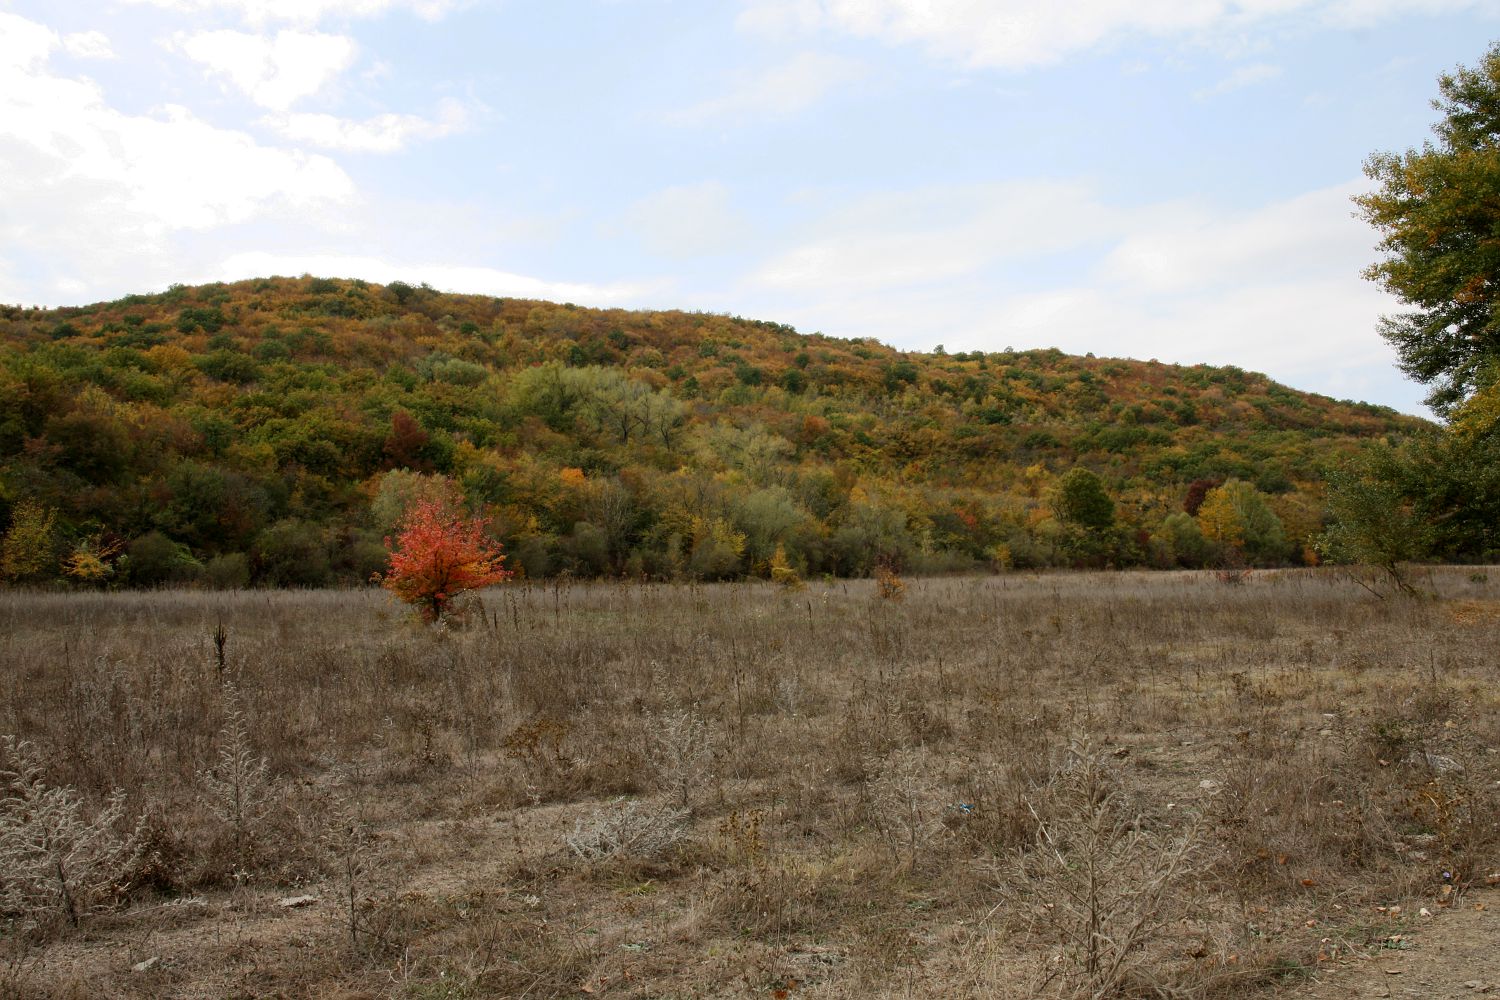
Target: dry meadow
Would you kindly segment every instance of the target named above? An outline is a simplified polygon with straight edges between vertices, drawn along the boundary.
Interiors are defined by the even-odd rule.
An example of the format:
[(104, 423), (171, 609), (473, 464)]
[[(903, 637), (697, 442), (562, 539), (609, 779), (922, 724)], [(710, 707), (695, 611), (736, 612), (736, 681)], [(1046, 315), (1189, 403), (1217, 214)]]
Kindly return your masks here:
[(1403, 949), (1449, 918), (1500, 905), (1500, 694), (1500, 572), (1445, 567), (1418, 581), (1430, 597), (1381, 600), (1335, 571), (1014, 575), (916, 580), (808, 585), (517, 584), (488, 591), (449, 629), (421, 626), (379, 591), (0, 595), (0, 889), (0, 997), (762, 997), (1237, 997), (1309, 989), (1374, 956)]

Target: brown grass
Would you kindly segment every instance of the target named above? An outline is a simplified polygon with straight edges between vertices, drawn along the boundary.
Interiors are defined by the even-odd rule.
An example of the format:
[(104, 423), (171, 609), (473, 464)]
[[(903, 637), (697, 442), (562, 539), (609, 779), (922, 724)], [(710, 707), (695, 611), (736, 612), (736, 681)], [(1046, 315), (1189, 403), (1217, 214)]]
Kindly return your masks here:
[[(124, 788), (130, 817), (147, 815), (145, 856), (112, 909), (71, 927), (42, 913), (12, 913), (0, 953), (0, 996), (573, 997), (1222, 996), (1281, 985), (1352, 949), (1370, 949), (1401, 928), (1381, 905), (1446, 905), (1480, 889), (1499, 861), (1496, 650), (1500, 645), (1495, 588), (1469, 571), (1437, 570), (1424, 584), (1439, 600), (1380, 601), (1328, 571), (1258, 573), (1232, 587), (1207, 574), (1090, 574), (908, 580), (901, 601), (881, 599), (871, 581), (807, 586), (521, 585), (488, 591), (463, 628), (440, 631), (411, 622), (378, 591), (0, 595), (0, 730), (43, 749), (50, 785), (73, 787), (95, 808)], [(252, 782), (264, 757), (265, 798), (236, 813), (227, 751)]]

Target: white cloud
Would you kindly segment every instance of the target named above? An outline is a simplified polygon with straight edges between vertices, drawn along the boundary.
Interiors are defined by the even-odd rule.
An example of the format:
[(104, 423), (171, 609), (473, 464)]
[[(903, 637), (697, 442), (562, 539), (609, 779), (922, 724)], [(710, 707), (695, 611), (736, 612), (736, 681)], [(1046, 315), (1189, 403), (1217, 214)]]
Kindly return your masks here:
[(130, 3), (145, 4), (184, 13), (223, 12), (233, 14), (252, 24), (258, 25), (278, 21), (309, 25), (332, 19), (347, 19), (379, 16), (398, 9), (406, 9), (427, 20), (436, 20), (466, 0), (125, 0)]
[(1282, 68), (1275, 65), (1258, 63), (1238, 67), (1226, 77), (1212, 86), (1195, 92), (1194, 97), (1201, 100), (1210, 98), (1270, 81), (1282, 76)]
[(112, 59), (116, 57), (108, 37), (99, 31), (93, 30), (84, 32), (70, 34), (63, 37), (61, 46), (72, 56), (83, 59)]
[(1493, 11), (1492, 5), (1481, 0), (1329, 0), (1323, 19), (1336, 26), (1358, 29), (1368, 27), (1408, 13), (1432, 15), (1463, 10)]
[(1070, 0), (1066, 4), (1047, 0), (744, 0), (737, 24), (744, 30), (781, 36), (828, 29), (890, 44), (916, 44), (941, 57), (970, 66), (1019, 70), (1053, 64), (1074, 53), (1098, 47), (1127, 36), (1170, 37), (1236, 31), (1281, 17), (1293, 16), (1348, 27), (1364, 27), (1403, 13), (1483, 8), (1486, 0)]
[(88, 277), (95, 288), (109, 274), (140, 274), (168, 251), (170, 235), (240, 223), (283, 212), (302, 218), (353, 200), (355, 188), (347, 175), (328, 158), (264, 146), (242, 132), (216, 128), (181, 107), (167, 106), (149, 115), (129, 114), (110, 107), (97, 83), (52, 74), (46, 59), (63, 44), (54, 31), (18, 16), (0, 13), (0, 206), (1, 272), (24, 273), (35, 288)]
[(1070, 352), (1157, 359), (1184, 364), (1200, 363), (1231, 364), (1300, 380), (1353, 364), (1388, 364), (1387, 351), (1375, 333), (1375, 321), (1388, 304), (1376, 288), (1362, 284), (1355, 275), (1286, 280), (1247, 274), (1241, 284), (1214, 292), (1158, 298), (1107, 285), (1084, 286), (1006, 297), (990, 304), (985, 330), (975, 329), (951, 338), (949, 344), (968, 342), (994, 349), (998, 340), (1019, 345), (1056, 346)]
[(594, 284), (550, 281), (485, 267), (396, 262), (372, 256), (329, 254), (279, 254), (267, 252), (252, 252), (235, 255), (224, 261), (213, 275), (206, 275), (201, 279), (231, 281), (254, 277), (309, 274), (327, 277), (359, 278), (383, 284), (398, 280), (413, 283), (426, 283), (445, 291), (496, 296), (567, 301), (585, 305), (614, 306), (637, 303), (661, 286), (643, 283)]
[(1310, 192), (1250, 211), (1228, 212), (1209, 206), (1156, 208), (1140, 217), (1145, 220), (1116, 245), (1100, 266), (1100, 275), (1115, 285), (1156, 294), (1183, 294), (1231, 288), (1250, 275), (1258, 280), (1294, 281), (1309, 275), (1346, 275), (1356, 280), (1359, 269), (1371, 258), (1374, 236), (1364, 224), (1352, 218), (1351, 197), (1368, 187), (1362, 180)]
[(833, 90), (856, 81), (866, 73), (864, 67), (858, 61), (823, 53), (803, 52), (784, 63), (770, 68), (757, 75), (744, 79), (729, 93), (665, 115), (665, 119), (675, 124), (692, 125), (719, 118), (749, 116), (781, 116), (793, 114), (812, 106)]
[(700, 184), (670, 187), (638, 200), (624, 214), (621, 227), (610, 227), (610, 232), (626, 231), (640, 239), (649, 251), (664, 257), (686, 259), (724, 252), (741, 245), (751, 231), (747, 220), (734, 208), (728, 189), (719, 182), (705, 182)]
[(896, 284), (930, 283), (966, 277), (998, 261), (1037, 257), (1101, 241), (1124, 227), (1124, 214), (1101, 204), (1086, 186), (1068, 182), (1024, 181), (925, 189), (865, 196), (820, 221), (801, 244), (767, 261), (754, 276), (756, 283), (787, 289), (866, 289), (874, 291)]
[(193, 33), (179, 33), (173, 37), (172, 46), (226, 79), (258, 105), (276, 110), (284, 110), (301, 99), (315, 94), (352, 64), (357, 51), (354, 41), (346, 36), (314, 32), (283, 30), (271, 37), (230, 30), (219, 30)]
[(56, 33), (43, 25), (12, 14), (0, 12), (0, 70), (25, 71), (40, 65), (61, 42)]
[(317, 113), (296, 113), (262, 118), (262, 124), (292, 141), (331, 150), (360, 153), (390, 153), (399, 151), (415, 141), (435, 139), (464, 130), (469, 126), (471, 117), (467, 109), (457, 101), (447, 99), (440, 106), (436, 117), (430, 119), (415, 115), (389, 113), (358, 121)]

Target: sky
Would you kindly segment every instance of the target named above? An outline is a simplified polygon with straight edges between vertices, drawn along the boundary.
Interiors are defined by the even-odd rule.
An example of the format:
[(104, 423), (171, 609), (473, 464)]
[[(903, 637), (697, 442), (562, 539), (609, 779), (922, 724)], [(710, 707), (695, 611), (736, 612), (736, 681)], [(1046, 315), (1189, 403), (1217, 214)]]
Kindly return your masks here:
[(1302, 389), (1423, 413), (1424, 388), (1402, 377), (1375, 325), (1401, 305), (1360, 275), (1377, 258), (1377, 234), (1353, 214), (1369, 154), (1418, 146), (1430, 135), (1438, 74), (1477, 61), (1500, 30), (1495, 0), (60, 0), (0, 0), (0, 303), (75, 305), (202, 282), (305, 273), (605, 306), (698, 309), (793, 324), (801, 331), (877, 339), (905, 350), (1043, 348), (1182, 363), (1238, 364)]

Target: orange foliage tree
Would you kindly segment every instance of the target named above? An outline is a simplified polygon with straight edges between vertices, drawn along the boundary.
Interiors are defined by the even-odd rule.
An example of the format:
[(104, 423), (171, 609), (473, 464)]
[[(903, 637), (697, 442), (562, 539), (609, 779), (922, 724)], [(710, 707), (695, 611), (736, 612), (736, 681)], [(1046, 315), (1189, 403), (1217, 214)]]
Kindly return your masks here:
[(382, 579), (382, 585), (404, 601), (417, 607), (427, 622), (439, 621), (453, 599), (461, 593), (495, 584), (513, 576), (512, 571), (505, 569), (499, 544), (484, 535), (485, 519), (465, 517), (445, 504), (432, 500), (420, 500), (403, 517), (396, 541), (386, 540), (390, 554), (390, 570)]

